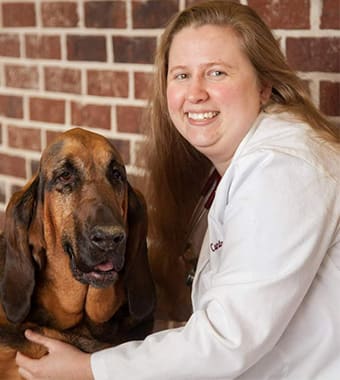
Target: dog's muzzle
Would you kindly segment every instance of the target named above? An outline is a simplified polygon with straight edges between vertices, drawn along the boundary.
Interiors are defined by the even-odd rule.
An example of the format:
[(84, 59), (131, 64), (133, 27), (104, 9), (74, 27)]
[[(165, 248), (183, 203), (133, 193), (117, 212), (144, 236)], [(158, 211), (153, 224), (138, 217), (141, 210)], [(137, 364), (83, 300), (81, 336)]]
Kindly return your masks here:
[(77, 248), (74, 248), (69, 238), (63, 238), (63, 248), (70, 258), (71, 271), (77, 280), (85, 284), (89, 284), (95, 287), (101, 288), (106, 287), (115, 283), (119, 277), (119, 273), (124, 268), (125, 258), (126, 238), (127, 238), (125, 230), (119, 226), (95, 226), (89, 232), (86, 238), (82, 237), (77, 244)]

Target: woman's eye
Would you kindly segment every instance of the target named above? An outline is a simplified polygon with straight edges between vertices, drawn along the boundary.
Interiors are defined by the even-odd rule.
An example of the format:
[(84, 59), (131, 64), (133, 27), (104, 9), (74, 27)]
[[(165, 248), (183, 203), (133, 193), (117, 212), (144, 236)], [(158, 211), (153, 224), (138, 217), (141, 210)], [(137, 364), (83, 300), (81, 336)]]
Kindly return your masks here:
[(175, 77), (175, 79), (179, 80), (183, 80), (187, 78), (187, 74), (183, 73), (179, 73), (181, 74), (176, 74)]
[(210, 72), (209, 75), (209, 76), (213, 77), (217, 77), (215, 78), (220, 77), (226, 75), (225, 72), (218, 70), (214, 70)]

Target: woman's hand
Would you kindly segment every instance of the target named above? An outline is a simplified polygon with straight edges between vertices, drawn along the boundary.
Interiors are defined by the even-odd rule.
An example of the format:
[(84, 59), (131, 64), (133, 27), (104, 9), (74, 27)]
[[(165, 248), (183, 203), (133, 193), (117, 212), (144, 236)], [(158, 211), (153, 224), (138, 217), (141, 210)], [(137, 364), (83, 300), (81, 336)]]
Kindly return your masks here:
[(90, 354), (85, 353), (70, 345), (57, 340), (45, 337), (30, 330), (26, 330), (25, 334), (26, 338), (33, 342), (40, 344), (46, 347), (48, 351), (48, 354), (39, 359), (32, 359), (18, 352), (16, 358), (16, 362), (19, 368), (19, 372), (22, 377), (27, 380), (93, 380), (90, 362)]

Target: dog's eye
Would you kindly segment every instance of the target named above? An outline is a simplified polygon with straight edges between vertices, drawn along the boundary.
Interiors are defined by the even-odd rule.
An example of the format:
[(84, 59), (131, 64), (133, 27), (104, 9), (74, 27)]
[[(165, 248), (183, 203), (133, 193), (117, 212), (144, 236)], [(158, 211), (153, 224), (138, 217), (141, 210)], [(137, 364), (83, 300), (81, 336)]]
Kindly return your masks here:
[(112, 162), (109, 166), (107, 172), (107, 178), (114, 184), (120, 184), (124, 182), (126, 178), (124, 167), (122, 167), (115, 162)]
[(74, 165), (69, 161), (61, 162), (59, 166), (53, 171), (52, 178), (50, 183), (56, 191), (63, 193), (67, 193), (72, 192), (77, 185), (79, 181), (79, 173)]
[(67, 192), (71, 192), (76, 183), (76, 179), (75, 175), (72, 171), (68, 170), (64, 170), (61, 172), (56, 176), (55, 185), (56, 190), (63, 193)]
[(62, 172), (58, 177), (59, 181), (65, 183), (67, 183), (71, 181), (73, 177), (73, 174), (69, 171), (66, 170)]
[(111, 171), (111, 178), (116, 181), (123, 181), (124, 179), (123, 173), (121, 172), (122, 171), (116, 168), (113, 168)]
[(113, 158), (107, 167), (106, 172), (106, 176), (113, 186), (120, 185), (122, 185), (126, 180), (126, 176), (125, 167), (119, 162), (118, 162), (114, 159)]

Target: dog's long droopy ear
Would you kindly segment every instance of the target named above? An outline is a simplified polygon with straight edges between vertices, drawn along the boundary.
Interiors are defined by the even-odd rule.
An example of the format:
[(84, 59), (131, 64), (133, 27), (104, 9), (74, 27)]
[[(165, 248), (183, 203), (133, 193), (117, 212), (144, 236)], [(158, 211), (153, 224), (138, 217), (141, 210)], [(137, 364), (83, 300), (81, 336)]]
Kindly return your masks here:
[(156, 302), (156, 295), (155, 288), (148, 261), (146, 237), (147, 233), (147, 218), (146, 207), (143, 196), (139, 193), (135, 192), (129, 184), (128, 195), (128, 230), (127, 253), (127, 269), (125, 287), (126, 285), (130, 313), (138, 319), (142, 319), (152, 314), (155, 308)]
[(38, 176), (35, 176), (24, 188), (13, 195), (6, 210), (4, 234), (4, 238), (5, 242), (2, 246), (2, 251), (0, 254), (5, 256), (2, 277), (0, 281), (0, 296), (3, 307), (9, 321), (16, 323), (21, 322), (26, 317), (30, 310), (31, 298), (35, 283), (34, 265), (29, 243), (28, 230), (34, 216), (36, 205), (37, 190), (39, 181)]

